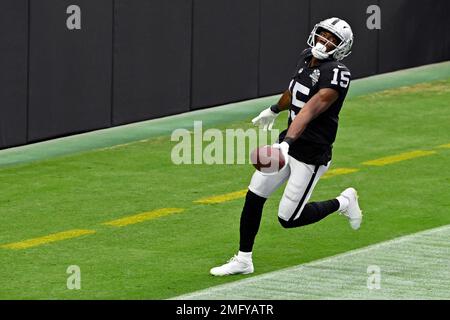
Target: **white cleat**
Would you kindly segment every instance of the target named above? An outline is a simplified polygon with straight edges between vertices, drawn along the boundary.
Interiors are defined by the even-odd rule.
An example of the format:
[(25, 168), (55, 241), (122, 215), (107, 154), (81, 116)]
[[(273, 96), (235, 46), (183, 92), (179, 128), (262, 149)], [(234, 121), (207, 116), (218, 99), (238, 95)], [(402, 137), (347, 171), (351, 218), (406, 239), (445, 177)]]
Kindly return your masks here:
[(342, 192), (341, 195), (349, 200), (349, 203), (346, 209), (342, 210), (341, 213), (349, 219), (350, 226), (355, 230), (359, 229), (360, 225), (362, 221), (362, 212), (359, 206), (358, 201), (358, 196), (357, 191), (353, 188), (348, 188)]
[(211, 274), (215, 276), (221, 276), (237, 274), (249, 274), (254, 272), (253, 261), (240, 258), (236, 255), (230, 259), (227, 263), (221, 266), (212, 268), (210, 271)]

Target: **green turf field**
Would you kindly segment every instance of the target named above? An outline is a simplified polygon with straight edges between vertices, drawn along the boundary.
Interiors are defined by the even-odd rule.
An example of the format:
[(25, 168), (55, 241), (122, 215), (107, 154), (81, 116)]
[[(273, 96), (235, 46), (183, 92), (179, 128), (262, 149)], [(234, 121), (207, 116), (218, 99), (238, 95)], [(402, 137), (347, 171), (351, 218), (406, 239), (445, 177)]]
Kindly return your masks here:
[[(0, 299), (163, 299), (244, 278), (240, 276), (216, 279), (208, 274), (210, 268), (224, 262), (238, 250), (239, 220), (243, 198), (216, 204), (195, 204), (194, 200), (246, 189), (253, 170), (250, 165), (172, 165), (169, 153), (175, 144), (168, 135), (134, 143), (0, 168), (0, 246), (71, 230), (92, 230), (92, 234), (24, 249), (0, 248)], [(314, 191), (312, 201), (333, 198), (349, 185), (358, 188), (364, 218), (360, 231), (352, 231), (344, 217), (333, 215), (315, 225), (288, 230), (281, 228), (276, 220), (281, 188), (267, 203), (254, 250), (255, 275), (315, 260), (430, 228), (450, 224), (448, 187), (450, 176), (448, 169), (450, 134), (450, 78), (348, 98), (341, 113), (340, 127), (334, 149), (333, 168), (357, 168), (357, 172), (321, 180)], [(161, 208), (179, 208), (185, 210), (176, 214), (121, 227), (106, 225), (101, 223)], [(424, 156), (380, 166), (364, 165), (366, 161), (416, 150), (433, 151)], [(68, 290), (66, 268), (77, 264), (81, 270), (81, 290)], [(218, 128), (251, 128), (250, 115), (239, 121), (221, 124)], [(276, 126), (281, 129), (285, 125), (286, 117), (280, 116)]]

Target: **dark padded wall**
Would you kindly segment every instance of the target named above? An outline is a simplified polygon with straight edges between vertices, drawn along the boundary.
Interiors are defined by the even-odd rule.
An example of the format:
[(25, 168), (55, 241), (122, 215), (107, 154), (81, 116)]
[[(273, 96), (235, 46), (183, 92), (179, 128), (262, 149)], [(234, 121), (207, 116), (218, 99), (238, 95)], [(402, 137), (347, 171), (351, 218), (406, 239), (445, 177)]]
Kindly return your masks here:
[(2, 0), (0, 3), (0, 104), (0, 148), (26, 143), (26, 132), (27, 84), (28, 12), (28, 0)]
[[(191, 110), (280, 93), (285, 90), (302, 49), (307, 47), (306, 40), (315, 23), (328, 17), (337, 16), (350, 22), (355, 35), (355, 41), (352, 54), (343, 61), (351, 70), (353, 79), (441, 61), (450, 59), (450, 30), (447, 16), (450, 11), (450, 1), (446, 0), (321, 0), (170, 0), (1, 0), (0, 8), (0, 149), (46, 139), (184, 112)], [(67, 15), (66, 10), (69, 5), (81, 6), (81, 30), (68, 30), (66, 26)], [(381, 30), (367, 30), (366, 22), (370, 14), (366, 12), (368, 5), (379, 5), (381, 12)]]
[(307, 47), (306, 39), (310, 31), (309, 18), (309, 0), (261, 0), (260, 49), (259, 80), (259, 96), (263, 96), (275, 94), (285, 90), (288, 86), (291, 76), (295, 69), (300, 52)]
[(113, 121), (114, 125), (158, 117), (185, 111), (189, 111), (190, 89), (191, 33), (192, 0), (157, 0), (153, 1), (143, 0), (115, 0), (114, 31), (114, 84)]
[(192, 109), (257, 97), (258, 52), (259, 48), (258, 34), (259, 26), (259, 0), (194, 0), (193, 17), (193, 53), (192, 76)]
[(408, 0), (380, 0), (380, 4), (382, 15), (382, 30), (380, 34), (380, 51), (379, 55), (380, 73), (431, 63), (448, 59), (450, 50), (449, 28), (449, 23), (450, 2), (447, 0), (432, 0), (428, 1)]
[[(349, 23), (354, 34), (354, 44), (352, 48), (352, 53), (342, 61), (350, 70), (352, 74), (352, 78), (357, 78), (372, 75), (377, 73), (377, 62), (378, 46), (377, 44), (378, 30), (369, 30), (366, 26), (366, 21), (369, 16), (366, 12), (367, 7), (373, 4), (378, 5), (378, 1), (374, 0), (348, 0), (342, 1), (324, 0), (322, 1), (311, 1), (311, 28), (318, 22), (326, 18), (335, 16), (343, 19)], [(381, 7), (381, 11), (382, 29), (383, 27), (383, 17), (384, 11)]]
[[(29, 135), (30, 141), (90, 130), (109, 126), (111, 115), (111, 68), (112, 46), (112, 2), (108, 0), (40, 0), (30, 2), (31, 22), (30, 45), (30, 74)], [(69, 30), (66, 26), (66, 20), (69, 16), (66, 12), (67, 6), (75, 4), (81, 7), (81, 30)]]

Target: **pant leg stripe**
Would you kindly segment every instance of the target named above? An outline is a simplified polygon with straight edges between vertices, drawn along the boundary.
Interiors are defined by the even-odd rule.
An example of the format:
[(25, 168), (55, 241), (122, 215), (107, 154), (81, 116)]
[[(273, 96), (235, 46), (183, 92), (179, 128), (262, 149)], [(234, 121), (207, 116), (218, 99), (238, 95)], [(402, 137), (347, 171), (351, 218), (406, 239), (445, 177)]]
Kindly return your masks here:
[(320, 165), (316, 165), (314, 169), (314, 171), (311, 178), (303, 195), (300, 201), (293, 214), (289, 220), (289, 222), (293, 221), (298, 212), (303, 205), (303, 201), (304, 202), (306, 197), (309, 192), (319, 169)]

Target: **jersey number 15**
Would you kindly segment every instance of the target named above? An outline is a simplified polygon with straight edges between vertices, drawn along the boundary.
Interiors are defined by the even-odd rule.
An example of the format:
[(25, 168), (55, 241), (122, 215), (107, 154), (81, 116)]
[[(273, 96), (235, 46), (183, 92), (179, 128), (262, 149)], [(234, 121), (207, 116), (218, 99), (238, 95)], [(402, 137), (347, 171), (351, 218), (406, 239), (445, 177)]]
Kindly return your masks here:
[[(331, 84), (336, 85), (340, 84), (339, 85), (344, 88), (347, 88), (349, 83), (350, 79), (349, 80), (350, 72), (348, 71), (341, 71), (340, 69), (336, 68), (334, 68), (333, 71), (334, 72), (333, 79), (332, 78)], [(338, 83), (338, 76), (340, 79), (340, 81)]]

